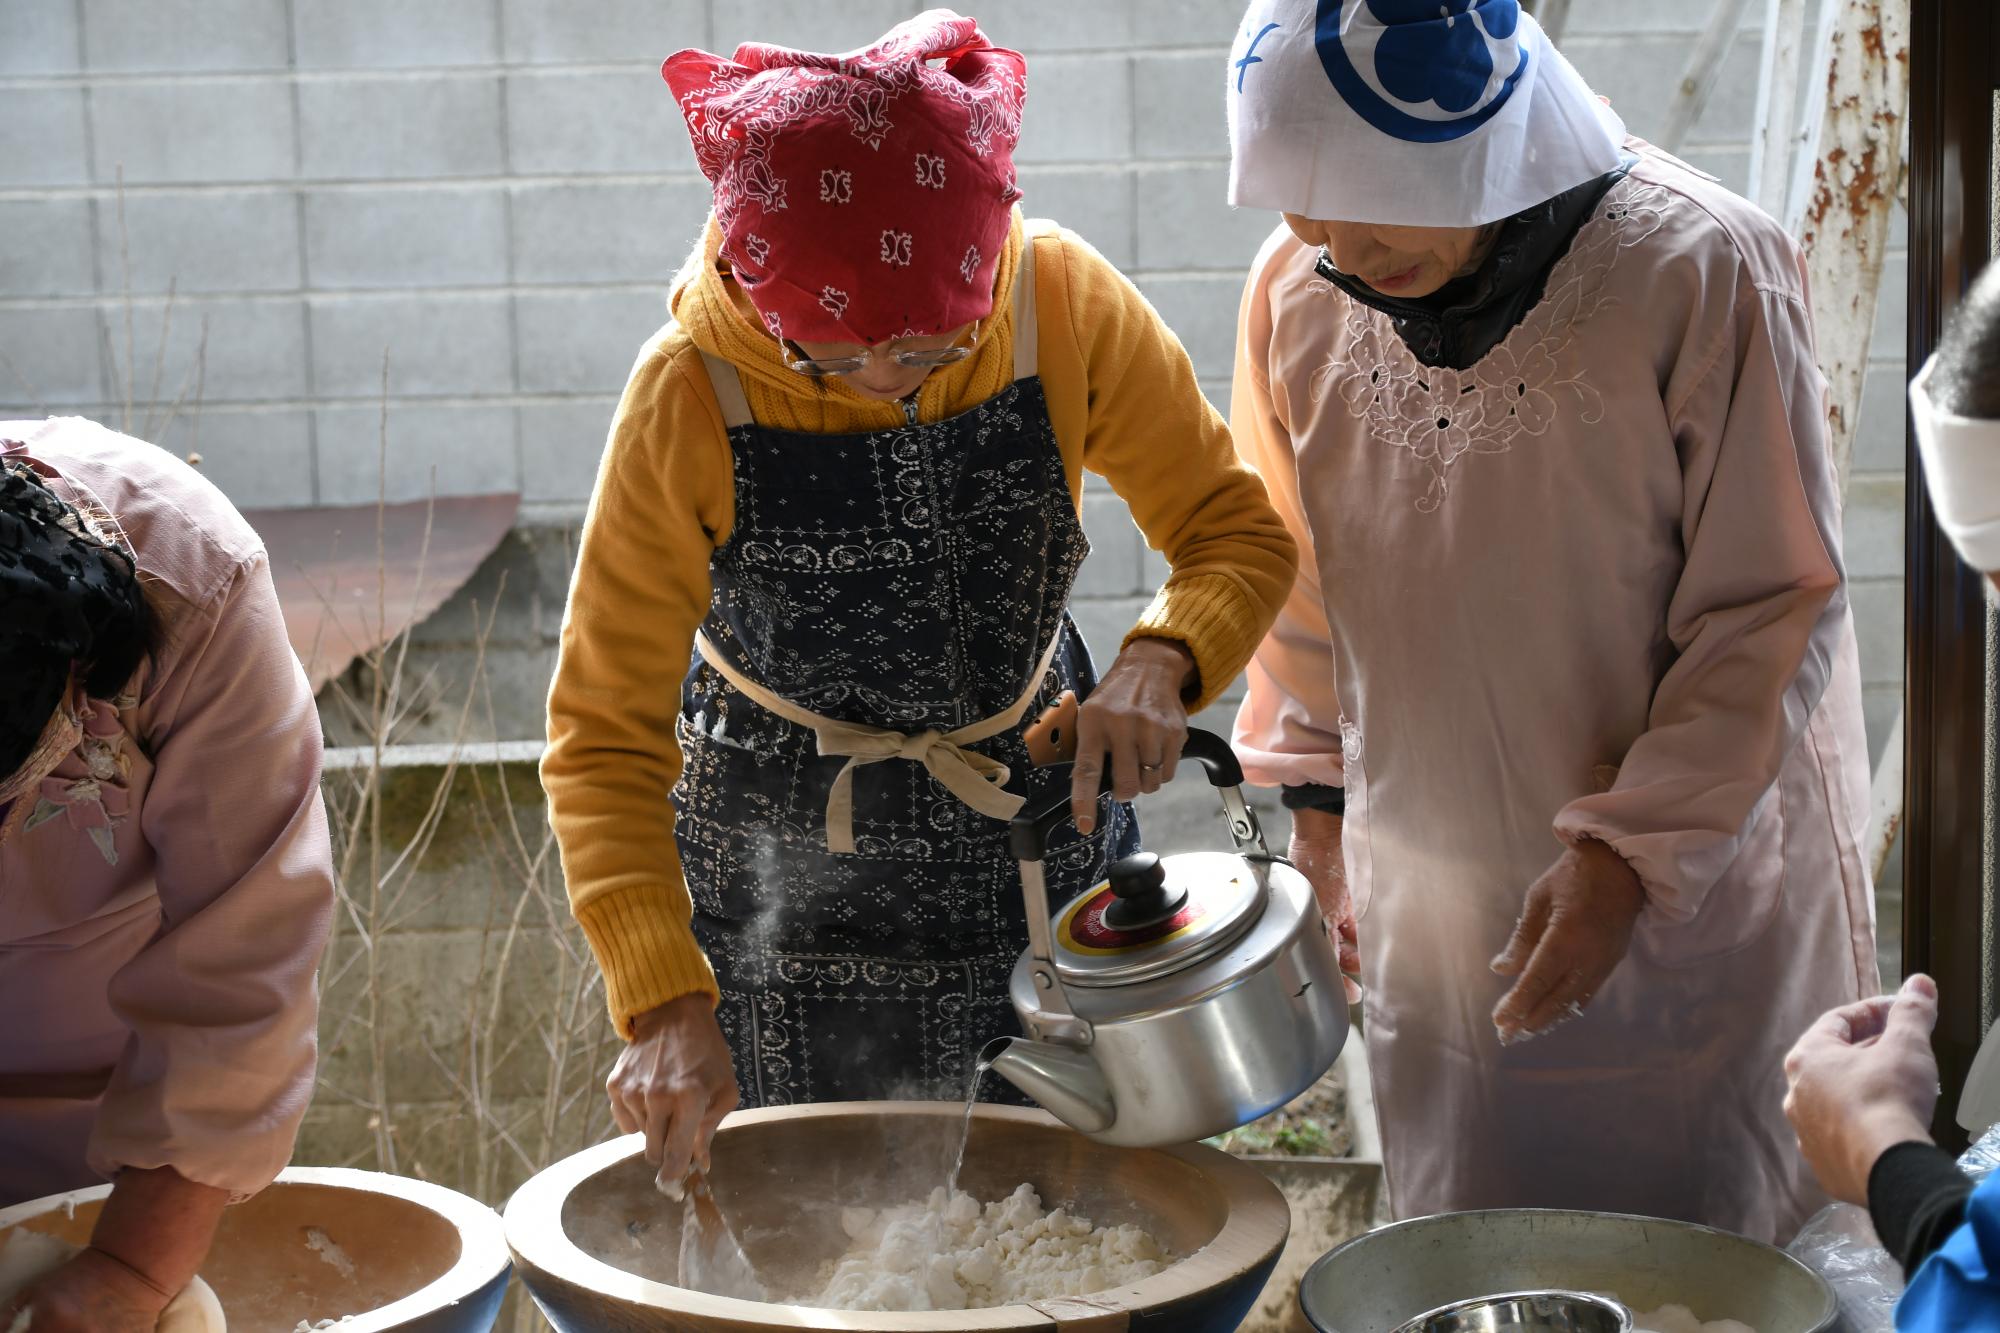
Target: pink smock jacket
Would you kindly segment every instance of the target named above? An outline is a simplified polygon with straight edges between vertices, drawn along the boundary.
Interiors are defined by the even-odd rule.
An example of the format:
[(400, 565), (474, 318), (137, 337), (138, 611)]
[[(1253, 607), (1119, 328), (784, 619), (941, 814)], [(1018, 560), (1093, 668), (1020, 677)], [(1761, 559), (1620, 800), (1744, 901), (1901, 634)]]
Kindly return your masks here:
[(79, 419), (0, 422), (7, 457), (25, 460), (68, 502), (108, 514), (129, 540), (161, 627), (157, 651), (117, 700), (82, 700), (82, 740), (45, 780), (0, 816), (0, 1205), (92, 1183), (123, 1168), (172, 1167), (186, 1178), (243, 1196), (265, 1187), (286, 1164), (311, 1093), (316, 1057), (316, 974), (334, 905), (331, 855), (318, 782), (323, 742), (310, 690), (288, 642), (262, 542), (218, 490), (171, 454)]
[[(1345, 859), (1358, 911), (1369, 1052), (1396, 1215), (1503, 1206), (1578, 1207), (1677, 1217), (1783, 1241), (1821, 1200), (1782, 1114), (1784, 1052), (1817, 1014), (1876, 988), (1871, 892), (1858, 849), (1869, 784), (1857, 662), (1840, 554), (1840, 507), (1800, 252), (1775, 223), (1703, 175), (1635, 141), (1638, 165), (1599, 202), (1519, 327), (1466, 371), (1421, 366), (1381, 315), (1314, 276), (1314, 254), (1281, 227), (1261, 253), (1242, 310), (1232, 427), (1302, 546), (1302, 577), (1252, 669), (1236, 735), (1253, 781), (1346, 785)], [(1584, 1015), (1543, 1037), (1503, 1049), (1489, 1016), (1510, 983), (1490, 971), (1534, 882), (1570, 843), (1597, 839), (1616, 849), (1640, 876), (1647, 899), (1630, 952)]]

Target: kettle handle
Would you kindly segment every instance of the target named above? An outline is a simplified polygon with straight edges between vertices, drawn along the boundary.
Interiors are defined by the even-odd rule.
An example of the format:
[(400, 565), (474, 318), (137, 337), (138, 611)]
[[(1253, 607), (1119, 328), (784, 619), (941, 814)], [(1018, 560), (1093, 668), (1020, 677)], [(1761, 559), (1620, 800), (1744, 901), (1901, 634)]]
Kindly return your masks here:
[[(1264, 856), (1269, 855), (1256, 819), (1241, 794), (1244, 777), (1239, 760), (1226, 740), (1210, 731), (1190, 727), (1181, 750), (1182, 761), (1193, 760), (1202, 767), (1211, 785), (1223, 791), (1223, 803), (1237, 848)], [(1010, 851), (1018, 862), (1039, 862), (1045, 857), (1049, 835), (1070, 815), (1071, 801), (1066, 791), (1039, 809), (1024, 809), (1011, 819), (1009, 835)]]

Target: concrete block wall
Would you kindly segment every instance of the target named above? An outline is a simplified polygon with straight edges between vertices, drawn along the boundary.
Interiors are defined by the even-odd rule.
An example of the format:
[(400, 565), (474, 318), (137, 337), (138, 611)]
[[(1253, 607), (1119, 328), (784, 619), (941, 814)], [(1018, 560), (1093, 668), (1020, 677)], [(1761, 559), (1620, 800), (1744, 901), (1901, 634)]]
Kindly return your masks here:
[[(707, 196), (656, 65), (678, 46), (725, 49), (750, 36), (829, 50), (856, 46), (922, 5), (912, 0), (438, 0), (422, 6), (375, 0), (19, 0), (0, 9), (0, 85), (10, 104), (0, 148), (0, 411), (79, 411), (154, 432), (170, 448), (200, 451), (209, 474), (244, 505), (344, 503), (442, 493), (520, 488), (528, 547), (559, 546), (586, 498), (606, 425), (636, 347), (663, 320), (663, 287), (699, 231)], [(993, 37), (1030, 53), (1030, 95), (1019, 165), (1028, 208), (1074, 225), (1135, 279), (1188, 344), (1207, 393), (1226, 404), (1233, 323), (1244, 269), (1273, 219), (1230, 210), (1223, 198), (1227, 151), (1218, 90), (1240, 0), (1010, 0), (983, 13)], [(1903, 263), (1888, 271), (1847, 528), (1875, 748), (1900, 697)], [(1577, 0), (1564, 50), (1641, 135), (1656, 132), (1707, 6)], [(1085, 523), (1095, 545), (1077, 609), (1094, 644), (1108, 652), (1162, 571), (1106, 491), (1090, 497)], [(1684, 154), (1739, 187), (1746, 173), (1759, 36), (1749, 20)], [(500, 727), (531, 736), (555, 615), (511, 627), (520, 711)], [(386, 360), (388, 476), (375, 464)], [(148, 411), (184, 394), (199, 412)]]

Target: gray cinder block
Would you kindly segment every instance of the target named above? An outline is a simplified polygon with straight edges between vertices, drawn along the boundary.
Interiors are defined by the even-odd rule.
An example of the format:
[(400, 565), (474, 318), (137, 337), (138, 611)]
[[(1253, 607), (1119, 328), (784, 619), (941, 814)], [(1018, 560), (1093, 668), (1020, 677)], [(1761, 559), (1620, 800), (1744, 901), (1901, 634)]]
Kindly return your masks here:
[(171, 286), (182, 293), (296, 291), (302, 284), (298, 200), (294, 190), (268, 190), (128, 193), (123, 202), (124, 224), (121, 238), (118, 200), (102, 199), (97, 210), (97, 260), (107, 295), (124, 291), (128, 280), (134, 293), (159, 294)]
[(398, 0), (293, 0), (296, 48), (301, 69), (372, 69), (493, 64), (498, 54), (497, 12), (493, 0), (428, 0), (418, 5)]
[(293, 407), (234, 409), (209, 405), (158, 418), (161, 424), (150, 432), (153, 442), (183, 458), (193, 452), (201, 457), (198, 470), (240, 507), (296, 507), (313, 503), (313, 465), (307, 411)]
[(513, 408), (493, 405), (432, 405), (392, 402), (388, 410), (386, 468), (382, 464), (380, 405), (325, 406), (316, 410), (319, 499), (325, 504), (366, 504), (374, 501), (383, 485), (389, 501), (422, 500), (432, 495), (477, 494), (518, 490), (519, 474)]
[(88, 305), (0, 307), (0, 396), (10, 402), (30, 406), (29, 415), (41, 415), (44, 409), (100, 402), (107, 394), (101, 366), (97, 311)]
[(17, 3), (0, 6), (0, 73), (42, 75), (73, 73), (80, 65), (79, 35), (75, 5), (67, 0), (42, 0), (38, 3)]
[(1138, 286), (1186, 348), (1198, 376), (1227, 379), (1233, 370), (1236, 313), (1241, 297), (1242, 279), (1235, 274), (1213, 275), (1147, 274)]
[(685, 123), (655, 63), (644, 67), (606, 71), (529, 70), (510, 73), (506, 82), (507, 116), (511, 166), (517, 174), (560, 176), (606, 173), (695, 173), (696, 167)]
[(1114, 265), (1128, 269), (1136, 262), (1134, 178), (1127, 172), (1113, 173), (1089, 166), (1046, 166), (1021, 169), (1018, 179), (1024, 194), (1021, 206), (1026, 216), (1049, 218), (1078, 233)]
[(201, 183), (291, 180), (294, 172), (293, 111), (291, 91), (285, 78), (231, 77), (213, 79), (98, 84), (92, 91), (95, 164), (99, 182), (110, 183), (121, 166), (127, 183)]
[(524, 393), (620, 393), (640, 346), (667, 321), (664, 288), (658, 289), (573, 292), (521, 292), (517, 297), (520, 381)]
[(1144, 591), (1141, 580), (1141, 552), (1144, 542), (1125, 503), (1102, 479), (1091, 475), (1086, 478), (1081, 520), (1092, 551), (1080, 571), (1076, 586), (1076, 597), (1131, 597)]
[(176, 299), (171, 304), (160, 297), (133, 300), (131, 347), (127, 348), (125, 301), (107, 298), (100, 307), (107, 352), (106, 370), (114, 400), (122, 401), (128, 392), (138, 401), (264, 402), (302, 398), (307, 388), (303, 313), (294, 299)]
[(48, 197), (0, 201), (0, 234), (8, 239), (0, 249), (0, 293), (20, 297), (94, 295), (96, 290), (96, 275), (91, 248), (91, 219), (89, 201), (76, 197)]
[(924, 6), (901, 0), (842, 0), (836, 5), (820, 0), (762, 0), (754, 5), (731, 0), (712, 0), (710, 17), (712, 45), (707, 48), (727, 55), (743, 42), (757, 41), (822, 52), (845, 52), (869, 45), (895, 24), (919, 12)]
[(571, 282), (650, 282), (665, 287), (700, 236), (711, 194), (703, 181), (637, 183), (584, 183), (516, 186), (513, 203), (515, 276), (523, 284)]
[(511, 298), (504, 293), (467, 294), (315, 296), (310, 303), (314, 387), (318, 396), (377, 398), (381, 392), (384, 360), (387, 356), (388, 391), (394, 397), (507, 395), (513, 389)]
[(1122, 54), (1048, 55), (1034, 61), (1029, 72), (1029, 90), (1017, 159), (1024, 164), (1055, 162), (1126, 162), (1132, 155), (1133, 128), (1131, 58)]
[(507, 59), (512, 62), (637, 62), (647, 64), (656, 74), (659, 63), (673, 51), (690, 47), (709, 49), (707, 0), (593, 0), (588, 5), (569, 0), (500, 0)]
[[(291, 62), (285, 0), (81, 0), (86, 48), (90, 69), (97, 71), (190, 73), (283, 69)], [(26, 0), (20, 7), (28, 9), (57, 8), (56, 0)]]
[(1173, 269), (1212, 269), (1247, 274), (1252, 261), (1274, 227), (1283, 224), (1279, 214), (1259, 209), (1237, 209), (1227, 202), (1227, 162), (1210, 165), (1141, 167), (1135, 172), (1139, 216), (1147, 220), (1139, 232), (1137, 266), (1144, 272)]
[(29, 87), (10, 89), (7, 99), (8, 114), (0, 119), (0, 178), (13, 187), (82, 184), (90, 179), (89, 148), (85, 130), (84, 91), (79, 87)]
[(583, 502), (591, 494), (617, 406), (617, 397), (608, 396), (526, 404), (519, 411), (524, 500), (547, 502)]
[(504, 192), (495, 186), (467, 188), (312, 190), (306, 198), (307, 266), (312, 286), (323, 289), (494, 284), (506, 282), (508, 267)]
[(1228, 61), (1229, 28), (1216, 36), (1218, 44), (1212, 49), (1193, 52), (1141, 53), (1133, 61), (1134, 126), (1137, 154), (1140, 158), (1185, 160), (1207, 158), (1227, 159), (1229, 150), (1224, 100)]
[(506, 157), (502, 146), (500, 80), (490, 76), (424, 76), (420, 77), (342, 77), (301, 81), (299, 88), (303, 173), (309, 178), (325, 180), (363, 180), (497, 175)]

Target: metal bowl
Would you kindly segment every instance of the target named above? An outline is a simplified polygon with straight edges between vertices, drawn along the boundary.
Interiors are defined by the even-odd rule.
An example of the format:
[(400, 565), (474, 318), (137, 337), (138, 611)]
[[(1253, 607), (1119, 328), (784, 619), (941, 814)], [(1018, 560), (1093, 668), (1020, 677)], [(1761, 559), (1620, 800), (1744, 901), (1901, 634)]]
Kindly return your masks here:
[(1633, 1325), (1630, 1311), (1620, 1304), (1588, 1293), (1561, 1291), (1532, 1291), (1470, 1299), (1428, 1312), (1404, 1324), (1396, 1333), (1631, 1333)]
[(1306, 1317), (1317, 1333), (1381, 1333), (1399, 1328), (1418, 1314), (1499, 1292), (1558, 1289), (1608, 1294), (1637, 1312), (1675, 1303), (1690, 1307), (1704, 1320), (1736, 1319), (1764, 1333), (1823, 1333), (1834, 1326), (1838, 1308), (1831, 1288), (1817, 1273), (1773, 1247), (1722, 1231), (1682, 1222), (1610, 1213), (1513, 1209), (1446, 1214), (1401, 1222), (1360, 1237), (1318, 1259), (1301, 1283), (1300, 1302)]

